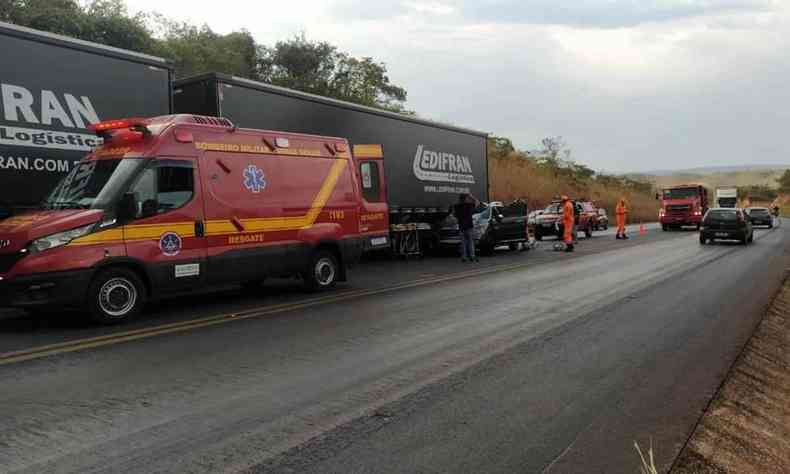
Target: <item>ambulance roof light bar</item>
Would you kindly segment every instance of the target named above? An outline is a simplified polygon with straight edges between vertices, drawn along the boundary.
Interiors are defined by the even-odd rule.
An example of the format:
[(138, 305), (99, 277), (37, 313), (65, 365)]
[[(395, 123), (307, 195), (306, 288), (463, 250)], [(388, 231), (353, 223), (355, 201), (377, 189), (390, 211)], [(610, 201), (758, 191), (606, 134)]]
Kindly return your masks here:
[(133, 127), (140, 126), (144, 127), (144, 123), (145, 119), (139, 118), (128, 118), (128, 119), (104, 121), (95, 123), (89, 125), (88, 129), (97, 133), (111, 130), (132, 128)]

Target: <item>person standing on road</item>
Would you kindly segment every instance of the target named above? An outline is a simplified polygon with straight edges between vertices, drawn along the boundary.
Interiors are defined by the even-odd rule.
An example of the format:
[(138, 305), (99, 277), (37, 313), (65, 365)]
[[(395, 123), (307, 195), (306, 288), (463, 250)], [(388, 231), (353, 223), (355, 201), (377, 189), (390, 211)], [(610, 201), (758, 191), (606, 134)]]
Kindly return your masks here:
[(461, 239), (461, 248), (462, 262), (471, 261), (478, 261), (475, 252), (473, 213), (480, 202), (470, 194), (459, 194), (459, 201), (454, 207), (454, 215), (458, 223)]
[(574, 252), (574, 238), (573, 234), (574, 230), (574, 206), (568, 196), (562, 196), (563, 210), (563, 239), (566, 245), (565, 252)]
[(621, 198), (617, 205), (615, 210), (617, 223), (617, 230), (616, 239), (629, 239), (625, 232), (625, 227), (626, 219), (628, 211), (625, 199)]

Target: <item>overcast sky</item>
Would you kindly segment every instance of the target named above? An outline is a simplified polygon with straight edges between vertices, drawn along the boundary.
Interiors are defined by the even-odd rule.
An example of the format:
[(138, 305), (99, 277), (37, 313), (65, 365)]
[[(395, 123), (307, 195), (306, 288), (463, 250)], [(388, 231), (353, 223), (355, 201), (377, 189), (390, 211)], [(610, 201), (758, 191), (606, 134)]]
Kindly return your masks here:
[(790, 164), (790, 0), (364, 0), (286, 1), (243, 0), (218, 2), (126, 0), (131, 11), (158, 11), (173, 19), (206, 24), (221, 34), (246, 27), (260, 43), (270, 44), (304, 31), (310, 39), (327, 41), (356, 56), (370, 56), (387, 64), (393, 82), (408, 89), (408, 106), (422, 116), (512, 138), (519, 148), (536, 149), (543, 136), (562, 136), (573, 151), (574, 158), (599, 170), (627, 171), (749, 164)]

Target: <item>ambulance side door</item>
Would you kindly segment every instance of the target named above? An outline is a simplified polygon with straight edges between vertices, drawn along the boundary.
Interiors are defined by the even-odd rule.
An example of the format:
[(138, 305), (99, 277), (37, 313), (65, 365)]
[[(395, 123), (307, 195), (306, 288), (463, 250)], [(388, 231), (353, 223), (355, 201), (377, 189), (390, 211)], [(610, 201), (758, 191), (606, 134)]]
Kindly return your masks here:
[(379, 159), (359, 159), (357, 173), (362, 199), (362, 208), (360, 212), (360, 234), (366, 237), (365, 248), (385, 248), (390, 245), (389, 238), (389, 222), (388, 205), (386, 201), (386, 183), (384, 178), (383, 161)]
[(201, 284), (204, 280), (206, 256), (203, 203), (197, 159), (178, 157), (163, 157), (151, 161), (142, 172), (130, 189), (136, 212), (135, 217), (124, 225), (124, 239), (128, 256), (144, 264), (158, 294), (190, 289)]

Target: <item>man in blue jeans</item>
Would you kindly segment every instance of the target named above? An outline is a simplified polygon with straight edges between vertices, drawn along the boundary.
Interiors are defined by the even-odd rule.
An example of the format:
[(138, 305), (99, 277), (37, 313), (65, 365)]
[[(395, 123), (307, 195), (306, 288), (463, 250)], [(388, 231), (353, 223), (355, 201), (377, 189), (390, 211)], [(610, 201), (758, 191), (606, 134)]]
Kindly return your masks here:
[(479, 203), (479, 201), (471, 195), (467, 194), (460, 194), (458, 203), (454, 207), (454, 215), (458, 223), (461, 239), (461, 246), (462, 262), (471, 261), (478, 262), (475, 252), (474, 228), (473, 219), (473, 215)]

